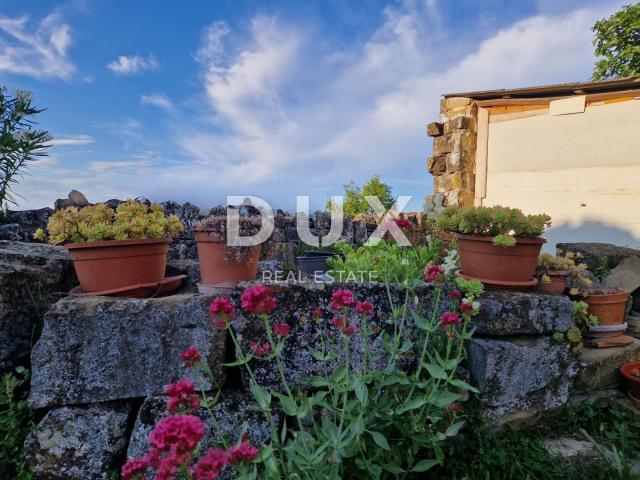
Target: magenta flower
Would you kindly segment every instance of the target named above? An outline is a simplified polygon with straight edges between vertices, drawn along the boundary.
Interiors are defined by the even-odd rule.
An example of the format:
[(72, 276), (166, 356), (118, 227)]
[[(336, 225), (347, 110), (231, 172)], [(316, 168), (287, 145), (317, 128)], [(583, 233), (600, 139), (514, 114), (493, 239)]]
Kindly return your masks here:
[(459, 306), (460, 312), (464, 314), (465, 313), (472, 312), (474, 308), (472, 303), (463, 301)]
[(345, 290), (336, 290), (332, 295), (332, 300), (330, 304), (331, 310), (336, 311), (340, 311), (346, 308), (352, 307), (354, 303), (353, 294), (352, 290), (343, 289)]
[(216, 316), (221, 316), (225, 317), (229, 319), (234, 319), (236, 315), (235, 309), (229, 298), (224, 297), (220, 297), (213, 300), (210, 307), (210, 313)]
[(189, 369), (193, 369), (195, 365), (199, 363), (201, 359), (201, 354), (195, 346), (189, 346), (182, 354), (182, 360), (185, 366)]
[(424, 280), (430, 283), (436, 281), (444, 272), (444, 268), (439, 265), (430, 265), (425, 268)]
[(290, 328), (288, 325), (281, 323), (277, 323), (273, 326), (273, 330), (276, 335), (284, 337), (288, 336), (290, 333)]
[(268, 289), (263, 285), (257, 285), (246, 290), (241, 296), (242, 308), (248, 313), (258, 315), (268, 314), (277, 308), (276, 300), (270, 293)]
[(121, 470), (121, 480), (142, 480), (149, 466), (146, 458), (142, 457), (141, 458), (129, 459), (124, 465)]
[(458, 290), (453, 290), (448, 293), (448, 298), (452, 300), (458, 300), (462, 298), (462, 293)]
[(441, 315), (440, 319), (440, 323), (443, 328), (445, 328), (450, 325), (457, 325), (461, 323), (461, 320), (459, 316), (453, 312), (446, 312)]
[(350, 323), (350, 324), (346, 326), (342, 326), (340, 329), (343, 334), (350, 337), (351, 336), (357, 331), (357, 327), (354, 323)]
[(195, 384), (186, 378), (175, 383), (165, 386), (165, 392), (168, 396), (167, 409), (169, 413), (175, 413), (181, 410), (190, 411), (196, 409), (200, 406), (200, 398), (195, 392)]
[(260, 344), (254, 341), (250, 342), (250, 348), (253, 353), (258, 356), (263, 356), (267, 355), (270, 351), (271, 347), (269, 343)]
[(176, 415), (164, 418), (159, 422), (149, 436), (150, 451), (146, 457), (149, 465), (156, 473), (154, 479), (169, 480), (174, 478), (177, 471), (191, 461), (193, 452), (203, 438), (205, 426), (198, 417), (191, 415)]
[(239, 445), (236, 445), (231, 447), (228, 451), (232, 464), (241, 461), (253, 462), (257, 456), (259, 451), (256, 447), (251, 446), (248, 442), (243, 442)]
[(344, 319), (339, 317), (334, 317), (331, 323), (337, 328), (342, 328), (344, 325)]
[(374, 308), (372, 304), (367, 301), (363, 301), (365, 302), (357, 302), (355, 309), (356, 313), (371, 317), (373, 314)]
[(230, 465), (230, 457), (226, 450), (216, 448), (212, 448), (200, 459), (195, 468), (195, 480), (216, 480), (223, 469), (229, 465)]
[(396, 219), (395, 222), (398, 227), (403, 230), (411, 230), (413, 226), (412, 222), (407, 219)]

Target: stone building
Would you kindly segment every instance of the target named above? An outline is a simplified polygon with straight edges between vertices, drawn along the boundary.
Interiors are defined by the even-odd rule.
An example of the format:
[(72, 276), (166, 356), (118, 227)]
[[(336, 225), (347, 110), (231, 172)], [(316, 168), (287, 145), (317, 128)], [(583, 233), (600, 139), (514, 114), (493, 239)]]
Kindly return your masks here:
[(553, 228), (549, 233), (550, 243), (575, 240), (605, 242), (636, 247), (640, 244), (640, 87), (640, 77), (598, 82), (564, 84), (524, 88), (445, 94), (442, 98), (439, 121), (427, 125), (427, 134), (433, 138), (433, 149), (428, 161), (428, 170), (433, 175), (435, 195), (441, 194), (445, 204), (474, 205), (503, 205), (520, 208), (528, 213), (546, 212), (553, 217)]

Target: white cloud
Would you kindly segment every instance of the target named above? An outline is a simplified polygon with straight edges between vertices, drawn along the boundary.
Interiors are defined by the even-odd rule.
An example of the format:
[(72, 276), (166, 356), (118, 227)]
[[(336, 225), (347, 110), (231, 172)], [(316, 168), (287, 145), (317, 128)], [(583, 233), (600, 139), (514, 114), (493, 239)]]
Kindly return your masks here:
[(113, 73), (118, 76), (128, 76), (135, 75), (142, 72), (155, 70), (159, 68), (159, 64), (153, 55), (143, 57), (138, 54), (130, 56), (121, 55), (117, 59), (107, 64), (107, 68)]
[(82, 135), (71, 135), (60, 137), (54, 137), (49, 143), (53, 146), (63, 146), (80, 145), (84, 145), (89, 144), (93, 142), (93, 138), (88, 135), (80, 134)]
[(152, 166), (153, 162), (149, 160), (141, 160), (139, 161), (99, 161), (93, 162), (89, 165), (89, 169), (95, 172), (108, 172), (113, 173), (125, 170), (142, 170)]
[(39, 79), (56, 79), (69, 80), (77, 69), (68, 57), (68, 50), (72, 43), (71, 29), (59, 13), (52, 13), (38, 23), (30, 22), (30, 16), (23, 16), (12, 18), (5, 16), (0, 16), (0, 72), (5, 72), (30, 76)]
[(171, 101), (166, 94), (162, 93), (155, 93), (148, 95), (141, 95), (141, 103), (147, 105), (151, 105), (168, 111), (172, 109), (173, 105)]

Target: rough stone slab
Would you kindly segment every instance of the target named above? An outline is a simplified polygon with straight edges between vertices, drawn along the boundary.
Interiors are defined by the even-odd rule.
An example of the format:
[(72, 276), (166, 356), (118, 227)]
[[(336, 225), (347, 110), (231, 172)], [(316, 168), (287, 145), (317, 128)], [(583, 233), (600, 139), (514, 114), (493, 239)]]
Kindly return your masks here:
[[(258, 446), (269, 443), (271, 437), (269, 421), (261, 412), (248, 391), (246, 392), (227, 392), (223, 394), (223, 399), (212, 408), (215, 422), (204, 408), (198, 409), (195, 413), (200, 417), (207, 427), (200, 449), (203, 454), (210, 448), (221, 441), (219, 428), (233, 442), (237, 442), (244, 433), (248, 433), (252, 444)], [(167, 416), (166, 409), (166, 396), (160, 395), (147, 398), (141, 406), (136, 419), (130, 439), (127, 454), (127, 458), (136, 458), (148, 453), (148, 435), (154, 428), (158, 421)], [(276, 425), (280, 425), (279, 417), (276, 413)]]
[(640, 340), (633, 338), (633, 344), (623, 347), (597, 349), (589, 348), (584, 348), (577, 359), (580, 364), (580, 371), (576, 379), (575, 388), (576, 391), (586, 391), (601, 390), (618, 387), (621, 378), (618, 369), (622, 364), (631, 361), (640, 360)]
[(9, 210), (7, 213), (7, 223), (14, 223), (20, 225), (20, 236), (22, 241), (28, 242), (33, 241), (33, 235), (38, 228), (45, 229), (49, 218), (54, 212), (54, 210), (50, 208), (39, 209), (16, 211)]
[(640, 288), (640, 256), (630, 256), (626, 258), (619, 264), (604, 278), (603, 282), (606, 287), (617, 288), (631, 293)]
[(601, 265), (602, 259), (606, 256), (606, 267), (610, 269), (615, 267), (626, 258), (630, 256), (640, 256), (640, 250), (633, 249), (605, 243), (598, 243), (581, 242), (577, 243), (560, 243), (556, 244), (556, 248), (565, 252), (571, 252), (583, 254), (582, 262), (586, 263), (591, 271), (598, 269)]
[(6, 371), (14, 366), (20, 354), (28, 354), (35, 328), (48, 308), (76, 283), (76, 278), (72, 263), (68, 256), (66, 249), (49, 245), (9, 241), (0, 241), (0, 371)]
[(427, 125), (426, 130), (427, 135), (431, 137), (435, 137), (439, 136), (443, 134), (443, 124), (438, 122), (432, 122)]
[(165, 385), (185, 376), (187, 372), (181, 361), (180, 355), (189, 345), (196, 345), (209, 363), (219, 382), (224, 380), (222, 367), (225, 351), (225, 333), (212, 327), (208, 311), (211, 298), (190, 294), (181, 294), (158, 299), (124, 299), (101, 297), (67, 298), (56, 303), (45, 317), (43, 334), (33, 349), (32, 358), (33, 371), (29, 404), (31, 408), (38, 408), (142, 397), (162, 393)]
[(516, 420), (521, 421), (528, 417), (533, 417), (541, 412), (558, 408), (567, 402), (577, 367), (568, 344), (555, 342), (550, 337), (514, 337), (502, 339), (472, 338), (467, 345), (468, 365), (473, 383), (481, 391), (479, 399), (485, 410), (485, 416), (493, 423), (499, 425)]
[(500, 336), (533, 334), (538, 335), (550, 335), (557, 331), (565, 332), (573, 326), (573, 312), (570, 299), (566, 296), (536, 293), (501, 292), (487, 292), (482, 296), (480, 314), (473, 320), (477, 335), (496, 335)]
[(75, 407), (64, 407), (51, 410), (28, 436), (25, 442), (25, 455), (34, 480), (108, 480), (110, 471), (118, 468), (126, 450), (128, 433), (127, 429), (131, 408), (127, 402)]

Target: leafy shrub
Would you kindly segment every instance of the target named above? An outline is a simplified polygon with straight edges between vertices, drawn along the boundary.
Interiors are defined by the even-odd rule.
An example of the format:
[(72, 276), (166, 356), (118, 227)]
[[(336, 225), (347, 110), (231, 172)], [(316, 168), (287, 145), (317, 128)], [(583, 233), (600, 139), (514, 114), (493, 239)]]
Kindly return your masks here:
[[(198, 459), (197, 447), (205, 426), (190, 412), (202, 404), (209, 408), (212, 400), (196, 396), (194, 383), (183, 380), (167, 387), (169, 412), (175, 414), (161, 421), (150, 435), (151, 449), (145, 457), (129, 460), (123, 468), (123, 480), (141, 480), (148, 470), (177, 472), (173, 478), (217, 478), (222, 473), (235, 472), (234, 479), (307, 479), (372, 478), (377, 479), (418, 478), (444, 462), (446, 440), (456, 436), (464, 424), (458, 404), (464, 391), (477, 391), (457, 376), (458, 368), (465, 355), (464, 342), (471, 337), (470, 319), (479, 310), (474, 294), (483, 290), (478, 281), (459, 284), (470, 287), (468, 291), (455, 290), (448, 294), (450, 310), (440, 315), (444, 284), (448, 280), (441, 266), (431, 265), (427, 271), (435, 286), (433, 304), (424, 312), (408, 289), (404, 305), (390, 305), (394, 334), (382, 333), (385, 357), (378, 357), (369, 347), (371, 328), (369, 321), (375, 307), (368, 302), (356, 300), (350, 290), (335, 290), (331, 304), (333, 321), (323, 320), (321, 311), (309, 314), (318, 324), (322, 337), (321, 350), (311, 349), (311, 354), (326, 365), (326, 374), (307, 378), (307, 388), (299, 390), (289, 387), (280, 358), (291, 329), (286, 323), (273, 323), (268, 314), (277, 308), (276, 300), (265, 286), (259, 285), (246, 290), (241, 297), (243, 310), (264, 326), (264, 337), (247, 351), (235, 336), (231, 324), (236, 315), (235, 306), (227, 298), (217, 298), (211, 305), (214, 327), (227, 330), (234, 344), (238, 359), (231, 365), (244, 367), (248, 373), (250, 390), (260, 410), (271, 424), (271, 441), (258, 449), (242, 439), (235, 446), (225, 439)], [(259, 385), (254, 374), (255, 362), (275, 362), (281, 381), (281, 390), (265, 389)], [(183, 353), (186, 366), (200, 373), (208, 370), (195, 346)], [(412, 372), (397, 369), (398, 361), (410, 350), (417, 352), (416, 367)], [(357, 368), (349, 361), (353, 342), (362, 343), (362, 367)], [(272, 411), (282, 411), (287, 417), (278, 429)], [(410, 340), (405, 336), (409, 320), (416, 326), (416, 336)], [(377, 369), (368, 367), (381, 362), (387, 367)]]
[(47, 225), (48, 235), (40, 228), (35, 232), (34, 238), (48, 241), (53, 244), (60, 244), (72, 242), (77, 243), (107, 240), (116, 240), (157, 238), (181, 232), (184, 228), (177, 216), (173, 215), (166, 217), (161, 206), (156, 204), (149, 206), (133, 200), (129, 200), (120, 204), (115, 210), (104, 204), (99, 204), (78, 209), (74, 207), (69, 207), (54, 213), (50, 218)]
[(493, 237), (496, 244), (505, 247), (515, 245), (517, 238), (534, 238), (540, 236), (550, 224), (550, 217), (544, 214), (536, 215), (526, 215), (520, 210), (501, 206), (489, 207), (460, 207), (455, 205), (444, 208), (437, 216), (435, 222), (437, 227), (443, 230), (457, 233)]
[(16, 374), (8, 373), (2, 376), (2, 390), (0, 390), (0, 478), (20, 480), (27, 480), (32, 477), (26, 466), (23, 449), (23, 444), (26, 437), (34, 427), (33, 416), (27, 405), (30, 372), (23, 367), (17, 367)]

